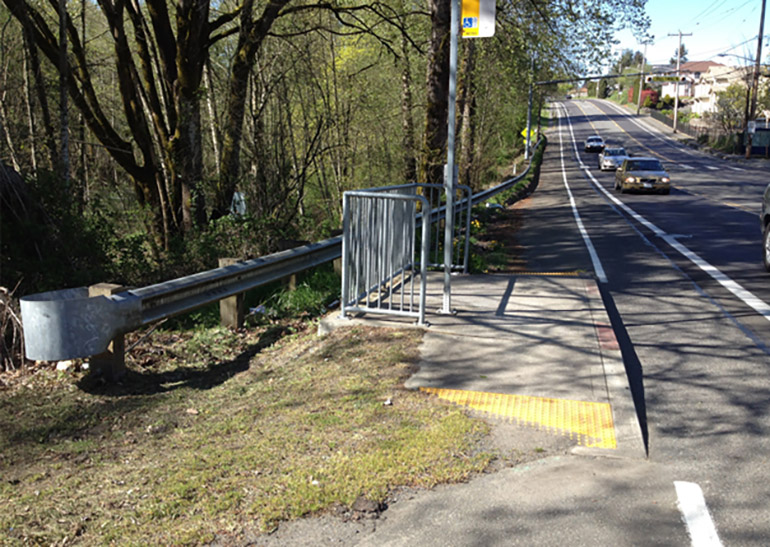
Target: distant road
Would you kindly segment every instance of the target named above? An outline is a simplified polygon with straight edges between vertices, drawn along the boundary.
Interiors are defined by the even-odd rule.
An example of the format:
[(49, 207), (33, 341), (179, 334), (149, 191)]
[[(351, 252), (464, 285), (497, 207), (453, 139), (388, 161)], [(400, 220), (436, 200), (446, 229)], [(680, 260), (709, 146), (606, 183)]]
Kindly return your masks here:
[[(762, 192), (770, 179), (766, 163), (747, 164), (723, 160), (683, 146), (653, 123), (630, 115), (627, 111), (605, 100), (559, 102), (561, 136), (569, 158), (566, 166), (571, 194), (606, 278), (604, 291), (624, 352), (624, 357), (647, 433), (650, 461), (664, 466), (668, 475), (681, 484), (699, 484), (722, 541), (728, 545), (764, 545), (770, 540), (770, 481), (762, 479), (770, 446), (770, 278), (761, 263), (761, 237), (758, 215)], [(614, 173), (598, 171), (596, 154), (583, 153), (583, 141), (592, 134), (600, 134), (608, 144), (621, 145), (635, 155), (659, 157), (670, 174), (674, 186), (670, 195), (620, 194), (613, 189)], [(549, 148), (560, 145), (558, 139), (550, 138)]]

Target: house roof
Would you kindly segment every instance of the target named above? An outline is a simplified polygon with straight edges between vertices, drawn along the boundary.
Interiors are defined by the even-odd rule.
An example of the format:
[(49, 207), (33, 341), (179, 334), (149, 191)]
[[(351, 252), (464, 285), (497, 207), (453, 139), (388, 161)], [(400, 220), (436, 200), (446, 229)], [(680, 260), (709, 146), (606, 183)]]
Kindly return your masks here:
[(680, 65), (680, 72), (702, 73), (707, 71), (710, 67), (715, 66), (725, 66), (721, 63), (710, 61), (690, 61)]

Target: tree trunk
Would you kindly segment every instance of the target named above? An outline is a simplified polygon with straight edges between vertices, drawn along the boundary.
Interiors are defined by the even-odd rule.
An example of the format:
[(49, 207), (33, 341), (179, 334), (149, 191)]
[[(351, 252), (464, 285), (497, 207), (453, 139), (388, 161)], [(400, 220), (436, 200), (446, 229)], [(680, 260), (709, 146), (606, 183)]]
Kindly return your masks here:
[(222, 176), (218, 185), (213, 214), (216, 218), (227, 213), (240, 176), (240, 156), (243, 133), (243, 124), (250, 72), (255, 60), (256, 55), (280, 11), (291, 0), (274, 0), (268, 3), (259, 19), (253, 21), (254, 0), (245, 0), (241, 10), (240, 29), (228, 86), (222, 147)]
[(29, 77), (28, 59), (29, 55), (25, 47), (23, 54), (23, 64), (22, 68), (23, 74), (24, 98), (27, 120), (27, 126), (29, 134), (29, 148), (30, 162), (33, 178), (37, 179), (38, 174), (36, 136), (36, 128), (32, 98), (32, 92)]
[(216, 110), (214, 107), (213, 96), (214, 98), (214, 90), (211, 75), (210, 61), (207, 61), (204, 70), (204, 83), (206, 90), (206, 100), (209, 117), (209, 126), (212, 142), (214, 160), (215, 172), (217, 178), (221, 178), (220, 147), (219, 125)]
[(66, 190), (70, 185), (69, 133), (68, 96), (67, 88), (68, 88), (69, 65), (67, 59), (67, 22), (68, 18), (66, 8), (66, 0), (59, 0), (59, 76), (60, 140), (61, 151), (60, 156), (60, 173)]
[(415, 140), (413, 118), (412, 119), (413, 102), (411, 90), (411, 70), (405, 36), (402, 40), (402, 49), (403, 59), (401, 103), (402, 115), (402, 130), (403, 176), (404, 182), (417, 182), (417, 168), (415, 154)]
[(422, 169), (422, 179), (428, 183), (443, 184), (443, 166), (445, 162), (445, 151), (447, 139), (447, 129), (449, 73), (450, 22), (451, 4), (450, 0), (429, 0), (430, 17), (432, 26), (429, 45), (426, 82), (427, 88), (427, 107)]
[(37, 47), (26, 26), (22, 22), (24, 40), (26, 45), (26, 50), (28, 54), (34, 81), (35, 92), (39, 105), (42, 118), (46, 147), (48, 150), (48, 167), (53, 170), (59, 163), (58, 152), (54, 130), (44, 82)]
[(476, 44), (475, 40), (467, 40), (462, 66), (462, 82), (459, 95), (460, 125), (458, 132), (460, 136), (460, 177), (461, 183), (474, 187), (474, 179), (473, 172), (474, 166), (473, 155), (475, 135), (475, 107), (476, 103), (475, 84), (475, 74)]
[(172, 135), (169, 143), (174, 161), (174, 186), (179, 188), (181, 193), (182, 227), (184, 232), (189, 232), (195, 226), (202, 227), (206, 222), (206, 216), (204, 196), (200, 186), (203, 174), (202, 161), (202, 140), (200, 110), (200, 90), (207, 51), (205, 47), (201, 47), (208, 39), (208, 17), (210, 4), (208, 0), (181, 0), (177, 7), (177, 80), (173, 89), (175, 111), (178, 117), (176, 130)]

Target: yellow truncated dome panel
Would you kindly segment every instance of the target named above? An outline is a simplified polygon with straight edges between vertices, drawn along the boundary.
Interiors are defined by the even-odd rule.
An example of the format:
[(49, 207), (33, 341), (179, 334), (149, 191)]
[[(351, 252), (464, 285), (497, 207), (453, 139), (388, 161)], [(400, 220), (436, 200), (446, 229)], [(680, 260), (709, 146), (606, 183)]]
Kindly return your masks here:
[(573, 437), (581, 446), (612, 449), (617, 447), (611, 409), (609, 403), (601, 403), (516, 395), (483, 392), (421, 387), (420, 391), (435, 395), (442, 399), (485, 413), (510, 420), (519, 425), (531, 427)]

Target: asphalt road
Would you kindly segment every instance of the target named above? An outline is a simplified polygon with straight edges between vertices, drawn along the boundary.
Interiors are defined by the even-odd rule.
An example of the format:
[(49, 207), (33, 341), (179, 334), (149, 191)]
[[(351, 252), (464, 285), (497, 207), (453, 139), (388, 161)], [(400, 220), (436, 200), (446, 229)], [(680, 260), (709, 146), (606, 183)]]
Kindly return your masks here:
[[(770, 486), (768, 464), (770, 439), (770, 278), (761, 265), (761, 240), (758, 213), (762, 193), (770, 178), (769, 164), (763, 161), (748, 164), (725, 160), (687, 148), (654, 124), (631, 117), (621, 108), (604, 101), (567, 101), (558, 105), (561, 140), (551, 137), (548, 148), (562, 146), (569, 187), (596, 256), (591, 261), (594, 272), (604, 271), (603, 293), (619, 338), (646, 436), (650, 461), (660, 467), (659, 477), (699, 484), (721, 541), (726, 545), (767, 545), (770, 541)], [(622, 145), (633, 154), (659, 157), (669, 172), (674, 186), (670, 195), (620, 194), (613, 190), (615, 173), (599, 172), (596, 154), (583, 152), (582, 142), (590, 135), (599, 133), (609, 144)]]

